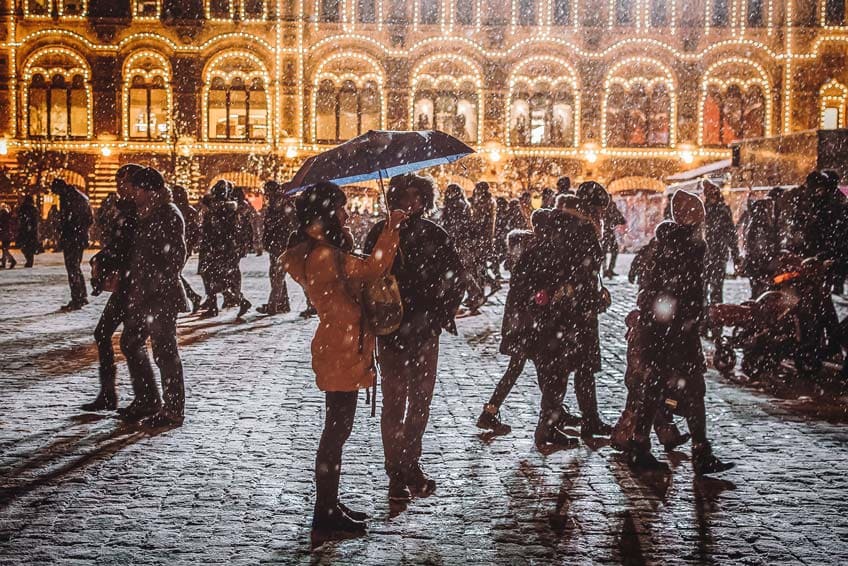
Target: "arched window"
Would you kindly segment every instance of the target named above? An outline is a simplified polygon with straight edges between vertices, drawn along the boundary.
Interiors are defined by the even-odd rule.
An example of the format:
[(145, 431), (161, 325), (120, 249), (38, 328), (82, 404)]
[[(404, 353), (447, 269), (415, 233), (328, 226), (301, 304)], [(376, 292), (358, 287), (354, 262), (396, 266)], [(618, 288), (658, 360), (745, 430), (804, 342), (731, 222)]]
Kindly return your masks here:
[(25, 66), (25, 98), (28, 135), (32, 137), (61, 138), (84, 138), (90, 136), (90, 101), (88, 80), (89, 72), (83, 59), (73, 52), (57, 49), (37, 54)]
[(608, 147), (660, 147), (673, 145), (675, 112), (674, 86), (668, 71), (657, 63), (637, 59), (623, 61), (616, 65), (608, 77), (603, 128), (605, 132), (605, 142)]
[(61, 16), (76, 17), (81, 17), (86, 14), (87, 6), (87, 0), (24, 0), (23, 3), (26, 16), (38, 16), (43, 17), (52, 15), (54, 8), (57, 15)]
[(206, 105), (207, 139), (233, 141), (264, 141), (268, 140), (269, 108), (267, 88), (267, 73), (257, 58), (247, 53), (227, 53), (211, 63), (206, 73), (204, 89), (206, 97)]
[(702, 85), (700, 127), (699, 140), (700, 145), (722, 147), (741, 139), (761, 137), (771, 134), (771, 112), (770, 89), (768, 78), (763, 69), (751, 61), (739, 58), (731, 58), (712, 65), (705, 73)]
[(511, 90), (510, 102), (509, 143), (515, 146), (536, 146), (569, 147), (574, 146), (576, 99), (571, 85), (564, 81), (531, 80), (522, 76), (514, 81), (515, 85)]
[(704, 106), (703, 123), (704, 131), (703, 144), (710, 146), (725, 146), (735, 141), (749, 138), (762, 137), (765, 133), (765, 98), (760, 85), (751, 85), (747, 88), (734, 83), (723, 87), (713, 84), (709, 85)]
[(124, 94), (125, 122), (124, 132), (125, 138), (150, 141), (166, 139), (170, 136), (171, 120), (170, 111), (171, 103), (170, 80), (170, 69), (167, 60), (157, 53), (142, 52), (130, 56), (125, 64), (124, 73)]
[(383, 102), (381, 93), (382, 77), (376, 63), (365, 58), (354, 58), (340, 56), (324, 63), (316, 75), (314, 97), (314, 140), (319, 143), (337, 143), (350, 139), (373, 129), (382, 129)]
[(848, 88), (835, 80), (831, 80), (822, 87), (819, 92), (820, 104), (820, 123), (819, 127), (822, 129), (831, 129), (844, 128), (846, 125), (846, 106), (848, 103)]
[(412, 129), (423, 130), (441, 130), (469, 143), (478, 143), (479, 119), (481, 109), (481, 102), (478, 94), (481, 82), (479, 72), (473, 62), (462, 57), (438, 55), (420, 64), (413, 71), (413, 93), (410, 111), (410, 121)]

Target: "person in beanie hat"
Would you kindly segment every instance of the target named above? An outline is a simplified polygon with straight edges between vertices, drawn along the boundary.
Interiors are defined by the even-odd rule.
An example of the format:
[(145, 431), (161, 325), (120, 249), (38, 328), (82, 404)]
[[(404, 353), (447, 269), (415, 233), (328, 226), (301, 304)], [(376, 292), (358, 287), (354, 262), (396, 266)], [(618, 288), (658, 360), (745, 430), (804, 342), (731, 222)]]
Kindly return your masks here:
[[(671, 200), (672, 220), (663, 222), (656, 228), (656, 247), (641, 279), (636, 309), (628, 317), (628, 366), (625, 378), (628, 389), (627, 404), (612, 434), (612, 446), (627, 453), (629, 464), (639, 468), (667, 468), (652, 455), (649, 433), (652, 425), (658, 424), (658, 414), (665, 410), (685, 416), (692, 439), (692, 462), (695, 473), (701, 475), (721, 472), (732, 468), (733, 464), (723, 462), (714, 456), (706, 434), (706, 419), (704, 403), (705, 387), (704, 375), (706, 368), (699, 335), (699, 325), (704, 314), (703, 274), (706, 245), (701, 235), (705, 216), (703, 204), (697, 196), (684, 191), (678, 191)], [(674, 447), (685, 441), (684, 437), (676, 441), (662, 440), (665, 445)]]
[[(149, 428), (177, 427), (182, 425), (184, 417), (184, 392), (183, 369), (178, 349), (176, 325), (179, 312), (189, 312), (191, 307), (180, 278), (186, 256), (185, 228), (181, 213), (174, 203), (161, 174), (153, 168), (146, 167), (133, 174), (131, 194), (137, 211), (136, 241), (129, 264), (126, 313), (120, 347), (127, 361), (135, 395), (134, 402), (121, 413), (127, 420), (138, 420), (145, 417), (143, 425)], [(155, 363), (160, 371), (162, 390), (161, 397), (156, 384), (146, 345), (150, 338)]]

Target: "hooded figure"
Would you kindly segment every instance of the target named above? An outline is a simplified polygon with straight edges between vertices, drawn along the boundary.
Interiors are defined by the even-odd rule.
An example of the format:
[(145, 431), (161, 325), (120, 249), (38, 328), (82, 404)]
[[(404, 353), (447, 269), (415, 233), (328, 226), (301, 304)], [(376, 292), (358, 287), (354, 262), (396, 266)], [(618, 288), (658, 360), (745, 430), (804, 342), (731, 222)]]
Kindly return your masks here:
[[(728, 470), (733, 465), (723, 463), (714, 456), (706, 436), (706, 420), (704, 403), (706, 367), (700, 342), (699, 327), (704, 312), (703, 279), (706, 246), (700, 235), (705, 215), (703, 206), (698, 196), (679, 190), (672, 199), (672, 220), (660, 223), (655, 232), (656, 246), (641, 279), (636, 311), (628, 315), (628, 366), (625, 378), (628, 390), (626, 407), (613, 432), (613, 445), (628, 454), (629, 462), (637, 467), (664, 468), (651, 454), (649, 433), (662, 407), (685, 416), (692, 438), (693, 467), (698, 475)], [(662, 442), (675, 447), (687, 438)]]

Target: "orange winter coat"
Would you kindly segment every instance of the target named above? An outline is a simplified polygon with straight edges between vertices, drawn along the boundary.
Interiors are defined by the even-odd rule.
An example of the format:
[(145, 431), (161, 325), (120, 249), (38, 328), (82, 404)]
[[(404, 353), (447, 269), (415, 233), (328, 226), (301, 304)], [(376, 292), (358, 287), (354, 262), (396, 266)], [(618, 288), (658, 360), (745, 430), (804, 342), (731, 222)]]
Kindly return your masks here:
[(399, 230), (386, 228), (381, 234), (371, 255), (366, 258), (359, 258), (329, 245), (318, 230), (308, 231), (312, 240), (297, 245), (287, 250), (281, 257), (287, 273), (302, 287), (317, 311), (319, 319), (319, 325), (312, 342), (312, 364), (318, 388), (323, 391), (354, 391), (372, 386), (376, 378), (373, 360), (377, 339), (368, 325), (361, 325), (362, 310), (352, 297), (339, 273), (339, 267), (342, 266), (353, 288), (357, 288), (364, 282), (376, 280), (390, 271), (398, 248)]

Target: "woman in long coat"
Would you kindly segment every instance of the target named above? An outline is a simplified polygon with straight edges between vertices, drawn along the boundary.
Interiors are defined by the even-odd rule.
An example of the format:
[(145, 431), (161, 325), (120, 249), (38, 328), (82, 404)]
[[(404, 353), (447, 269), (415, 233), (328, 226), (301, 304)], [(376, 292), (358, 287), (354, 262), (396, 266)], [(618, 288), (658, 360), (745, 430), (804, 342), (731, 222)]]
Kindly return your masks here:
[(313, 538), (335, 538), (361, 535), (365, 531), (364, 514), (352, 511), (339, 501), (339, 482), (343, 447), (352, 430), (359, 390), (372, 386), (376, 378), (374, 360), (376, 337), (363, 315), (363, 311), (350, 291), (382, 277), (391, 269), (398, 248), (400, 223), (406, 218), (405, 212), (393, 211), (370, 256), (364, 259), (351, 255), (352, 241), (343, 229), (347, 219), (345, 194), (333, 183), (319, 183), (302, 192), (295, 201), (300, 226), (283, 258), (284, 267), (294, 280), (301, 285), (317, 311), (319, 324), (311, 345), (312, 363), (318, 388), (325, 393), (326, 410), (324, 427), (317, 453), (315, 471), (317, 492), (313, 520)]

